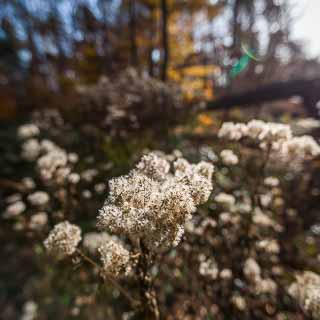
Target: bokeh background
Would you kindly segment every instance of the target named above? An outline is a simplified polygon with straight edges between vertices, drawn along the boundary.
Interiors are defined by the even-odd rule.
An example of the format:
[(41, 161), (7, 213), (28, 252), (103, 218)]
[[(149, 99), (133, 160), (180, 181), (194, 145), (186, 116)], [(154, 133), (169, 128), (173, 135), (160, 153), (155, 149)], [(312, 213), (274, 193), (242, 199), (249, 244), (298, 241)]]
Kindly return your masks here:
[[(74, 0), (0, 0), (0, 248), (0, 319), (130, 319), (130, 310), (117, 291), (100, 284), (87, 266), (77, 263), (55, 262), (44, 254), (42, 243), (52, 225), (65, 219), (76, 221), (87, 233), (94, 228), (96, 215), (106, 196), (108, 179), (126, 173), (146, 150), (159, 150), (177, 155), (179, 149), (191, 161), (207, 160), (216, 163), (219, 178), (214, 192), (228, 191), (246, 203), (248, 187), (244, 181), (253, 164), (248, 160), (242, 168), (225, 168), (216, 155), (226, 147), (216, 136), (223, 121), (247, 121), (255, 118), (289, 124), (298, 135), (308, 133), (319, 139), (320, 65), (319, 61), (318, 18), (320, 14), (320, 4), (318, 0)], [(283, 288), (293, 279), (290, 271), (310, 269), (319, 273), (319, 240), (320, 160), (315, 159), (293, 174), (275, 166), (269, 170), (281, 180), (285, 191), (273, 190), (273, 202), (268, 204), (270, 211), (281, 216), (285, 232), (267, 231), (267, 235), (280, 241), (281, 253), (274, 263), (280, 266), (283, 272), (272, 276), (280, 279), (279, 292), (255, 297), (240, 284), (216, 283), (209, 287), (194, 276), (198, 266), (196, 254), (217, 252), (220, 267), (230, 268), (241, 278), (241, 269), (236, 263), (247, 250), (244, 246), (224, 248), (224, 233), (221, 227), (216, 243), (207, 231), (200, 240), (191, 232), (190, 239), (195, 252), (187, 244), (169, 254), (164, 269), (158, 272), (161, 311), (170, 319), (307, 319), (301, 310), (286, 294)], [(39, 137), (51, 141), (76, 157), (74, 168), (81, 178), (76, 186), (47, 185), (38, 175), (32, 154), (32, 143), (26, 146), (18, 127), (31, 122), (40, 130)], [(26, 202), (31, 190), (45, 190), (50, 196), (50, 203), (41, 209), (47, 216), (45, 223), (31, 217), (40, 212), (28, 206), (18, 215), (8, 213), (8, 207), (18, 201)], [(222, 209), (209, 204), (200, 210), (200, 217), (210, 215), (217, 220)], [(241, 292), (246, 299), (246, 307), (239, 311), (232, 301), (233, 292)], [(261, 263), (267, 271), (272, 269), (267, 258), (262, 257)], [(257, 150), (248, 148), (237, 152), (255, 155)], [(206, 237), (213, 248), (202, 243)]]

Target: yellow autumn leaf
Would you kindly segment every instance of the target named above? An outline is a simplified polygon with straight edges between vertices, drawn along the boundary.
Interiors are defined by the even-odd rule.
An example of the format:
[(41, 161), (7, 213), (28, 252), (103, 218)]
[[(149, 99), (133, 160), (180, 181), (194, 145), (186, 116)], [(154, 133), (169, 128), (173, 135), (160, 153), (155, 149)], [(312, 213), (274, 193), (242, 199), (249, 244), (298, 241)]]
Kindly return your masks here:
[(203, 125), (204, 126), (212, 126), (214, 122), (212, 118), (213, 117), (209, 117), (211, 116), (204, 114), (202, 114), (198, 116), (198, 119), (199, 123)]

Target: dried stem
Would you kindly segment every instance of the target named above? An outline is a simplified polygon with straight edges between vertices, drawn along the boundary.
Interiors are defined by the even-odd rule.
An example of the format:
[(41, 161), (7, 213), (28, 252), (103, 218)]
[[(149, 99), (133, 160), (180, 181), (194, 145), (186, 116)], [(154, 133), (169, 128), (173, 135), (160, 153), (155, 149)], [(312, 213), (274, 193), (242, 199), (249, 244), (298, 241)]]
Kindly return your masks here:
[(145, 315), (146, 319), (150, 319), (159, 320), (160, 318), (160, 314), (155, 291), (153, 285), (152, 278), (149, 273), (149, 269), (151, 258), (148, 249), (144, 245), (142, 240), (140, 246), (141, 254), (140, 254), (137, 266), (137, 274), (139, 283), (140, 291), (140, 295), (141, 301), (143, 308), (142, 313)]
[[(136, 299), (132, 298), (126, 289), (122, 286), (114, 279), (110, 276), (105, 274), (105, 272), (103, 272), (103, 277), (104, 279), (109, 281), (125, 298), (126, 296), (126, 298), (134, 308), (138, 307), (140, 304)], [(97, 268), (102, 274), (102, 270), (100, 266), (93, 260), (82, 252), (81, 250), (77, 249), (77, 253), (86, 261), (94, 267)]]

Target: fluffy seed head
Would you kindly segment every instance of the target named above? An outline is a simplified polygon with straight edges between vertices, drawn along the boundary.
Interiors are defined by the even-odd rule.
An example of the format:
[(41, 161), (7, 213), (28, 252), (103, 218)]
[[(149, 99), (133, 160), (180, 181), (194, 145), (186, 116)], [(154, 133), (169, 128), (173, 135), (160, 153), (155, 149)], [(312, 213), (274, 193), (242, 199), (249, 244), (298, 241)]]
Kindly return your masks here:
[(81, 230), (77, 225), (71, 224), (67, 221), (64, 221), (54, 226), (46, 240), (44, 241), (44, 245), (48, 251), (48, 252), (58, 256), (62, 258), (63, 257), (71, 255), (75, 252), (78, 244), (81, 240)]

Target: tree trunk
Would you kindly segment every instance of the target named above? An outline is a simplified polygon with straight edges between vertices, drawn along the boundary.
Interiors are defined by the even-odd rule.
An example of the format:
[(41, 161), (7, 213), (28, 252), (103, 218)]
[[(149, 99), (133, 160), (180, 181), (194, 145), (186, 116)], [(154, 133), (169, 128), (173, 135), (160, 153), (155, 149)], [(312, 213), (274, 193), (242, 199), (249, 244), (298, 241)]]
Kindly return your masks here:
[(161, 76), (161, 80), (165, 82), (167, 79), (167, 74), (169, 59), (169, 49), (168, 28), (168, 11), (167, 0), (161, 0), (162, 23), (162, 57)]
[(150, 6), (149, 8), (150, 14), (150, 26), (149, 39), (148, 58), (148, 72), (150, 77), (154, 77), (154, 62), (152, 54), (153, 54), (154, 49), (154, 45), (155, 25), (155, 8), (154, 6)]
[(129, 0), (129, 8), (128, 6), (129, 14), (129, 24), (130, 44), (130, 62), (132, 66), (137, 67), (138, 65), (138, 52), (136, 38), (137, 30), (136, 19), (135, 0)]
[(240, 4), (241, 0), (235, 0), (233, 8), (232, 27), (233, 27), (232, 34), (233, 40), (232, 38), (233, 43), (232, 44), (233, 50), (237, 50), (238, 49), (240, 44), (240, 40), (241, 26), (239, 22)]
[(222, 109), (226, 110), (231, 108), (234, 106), (247, 106), (256, 104), (260, 104), (264, 102), (288, 99), (294, 96), (298, 96), (302, 98), (304, 103), (304, 106), (308, 115), (312, 117), (319, 118), (319, 114), (316, 105), (319, 100), (320, 102), (320, 78), (313, 79), (308, 79), (294, 80), (283, 82), (276, 82), (264, 85), (251, 90), (246, 91), (236, 94), (226, 95), (216, 100), (210, 101), (207, 104), (207, 110)]

